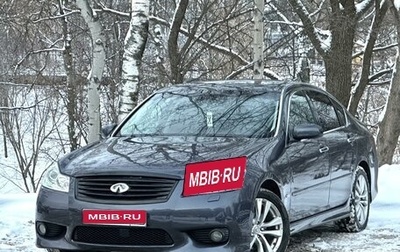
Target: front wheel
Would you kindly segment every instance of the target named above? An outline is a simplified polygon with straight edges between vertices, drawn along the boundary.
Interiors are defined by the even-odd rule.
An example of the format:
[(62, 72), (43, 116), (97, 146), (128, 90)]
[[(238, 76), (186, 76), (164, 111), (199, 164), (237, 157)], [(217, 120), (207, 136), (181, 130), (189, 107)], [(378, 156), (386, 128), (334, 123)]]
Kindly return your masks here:
[(352, 190), (350, 202), (350, 216), (337, 222), (343, 230), (350, 232), (359, 232), (365, 229), (368, 223), (370, 207), (371, 200), (370, 195), (370, 187), (368, 178), (366, 173), (362, 167), (358, 167), (355, 174), (355, 178)]
[(251, 233), (252, 239), (250, 246), (252, 252), (284, 252), (288, 244), (289, 240), (290, 231), (288, 214), (281, 200), (273, 192), (266, 190), (261, 190), (258, 194), (255, 200), (253, 222)]

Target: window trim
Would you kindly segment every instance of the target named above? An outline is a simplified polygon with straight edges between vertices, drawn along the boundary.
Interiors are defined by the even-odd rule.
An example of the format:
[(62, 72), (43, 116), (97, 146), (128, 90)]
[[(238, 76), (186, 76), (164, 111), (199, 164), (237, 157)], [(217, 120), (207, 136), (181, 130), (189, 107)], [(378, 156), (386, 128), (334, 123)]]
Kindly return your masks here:
[(314, 123), (318, 125), (317, 122), (317, 118), (316, 120), (315, 114), (311, 105), (312, 105), (310, 100), (306, 92), (308, 90), (304, 89), (294, 89), (294, 90), (290, 92), (287, 100), (288, 100), (287, 104), (288, 104), (286, 112), (286, 129), (285, 136), (286, 142), (288, 142), (292, 141), (292, 138), (290, 137), (289, 130), (290, 112), (291, 107), (292, 103), (292, 99), (295, 94), (299, 92), (303, 93), (304, 98), (305, 98), (310, 109), (314, 120), (315, 121)]
[[(310, 100), (312, 99), (309, 94), (310, 91), (313, 92), (323, 95), (326, 97), (327, 97), (331, 104), (329, 104), (333, 107), (336, 117), (339, 127), (331, 128), (333, 129), (325, 130), (323, 128), (323, 134), (332, 132), (340, 130), (345, 128), (348, 124), (347, 116), (342, 106), (339, 106), (342, 108), (345, 115), (345, 121), (346, 119), (345, 125), (341, 125), (340, 122), (339, 118), (337, 114), (337, 109), (330, 94), (326, 92), (325, 92), (315, 89), (310, 88), (306, 90), (306, 94), (308, 97), (310, 101), (314, 116), (316, 116), (317, 110), (314, 105), (314, 103)], [(338, 103), (337, 101), (334, 102)]]

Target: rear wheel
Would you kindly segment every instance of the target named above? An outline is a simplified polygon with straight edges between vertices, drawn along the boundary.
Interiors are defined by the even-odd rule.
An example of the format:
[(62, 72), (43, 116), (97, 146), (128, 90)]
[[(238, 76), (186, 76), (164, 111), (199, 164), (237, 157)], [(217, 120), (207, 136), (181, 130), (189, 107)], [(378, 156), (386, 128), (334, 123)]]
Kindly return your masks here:
[(371, 198), (370, 197), (370, 187), (368, 178), (366, 173), (362, 167), (358, 167), (356, 171), (355, 178), (352, 190), (350, 202), (350, 216), (337, 222), (342, 229), (349, 232), (357, 232), (361, 231), (365, 229), (368, 223), (370, 207)]
[(252, 239), (250, 246), (252, 252), (281, 252), (285, 251), (289, 241), (290, 230), (289, 227), (289, 221), (287, 212), (281, 200), (273, 192), (265, 190), (259, 192), (255, 200), (253, 222), (251, 233)]

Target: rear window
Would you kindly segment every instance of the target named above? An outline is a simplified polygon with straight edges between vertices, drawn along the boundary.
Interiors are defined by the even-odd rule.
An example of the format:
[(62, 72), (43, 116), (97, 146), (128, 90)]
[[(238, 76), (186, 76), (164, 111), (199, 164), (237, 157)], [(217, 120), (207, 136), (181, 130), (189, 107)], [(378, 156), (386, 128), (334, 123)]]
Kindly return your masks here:
[(263, 93), (259, 94), (243, 93), (195, 93), (185, 94), (179, 93), (168, 92), (156, 94), (138, 109), (128, 120), (123, 126), (120, 131), (121, 136), (191, 136), (224, 137), (267, 137), (272, 136), (275, 130), (277, 117), (277, 108), (279, 101), (279, 93)]

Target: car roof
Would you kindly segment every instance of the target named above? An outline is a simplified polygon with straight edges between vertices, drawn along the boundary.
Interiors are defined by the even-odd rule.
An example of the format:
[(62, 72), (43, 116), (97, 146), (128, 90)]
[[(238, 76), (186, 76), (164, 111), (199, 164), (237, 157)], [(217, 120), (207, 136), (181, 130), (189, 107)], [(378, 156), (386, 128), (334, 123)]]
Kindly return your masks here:
[(320, 89), (314, 86), (308, 84), (287, 80), (224, 80), (217, 81), (204, 81), (194, 82), (182, 84), (178, 84), (163, 88), (157, 91), (157, 93), (172, 92), (182, 92), (195, 93), (204, 91), (215, 92), (232, 91), (257, 93), (262, 92), (281, 92), (285, 89), (288, 90), (296, 87), (313, 88)]

